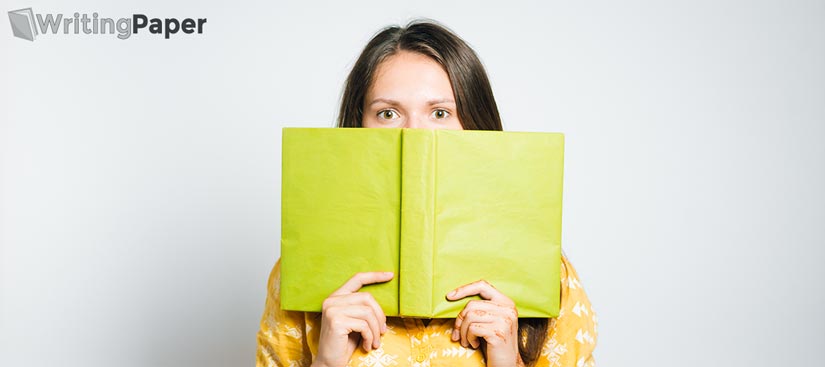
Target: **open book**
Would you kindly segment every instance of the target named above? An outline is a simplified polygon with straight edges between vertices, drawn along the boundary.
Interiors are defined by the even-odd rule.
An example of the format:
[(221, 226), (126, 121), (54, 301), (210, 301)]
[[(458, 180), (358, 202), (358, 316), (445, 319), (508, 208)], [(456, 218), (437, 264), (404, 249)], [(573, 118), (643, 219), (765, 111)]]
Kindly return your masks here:
[(320, 312), (323, 300), (359, 271), (393, 271), (395, 275), (391, 282), (365, 286), (362, 291), (371, 292), (388, 316), (454, 318), (470, 299), (446, 301), (448, 291), (483, 278), (516, 302), (520, 317), (557, 317), (560, 293), (561, 229), (563, 166), (563, 134), (551, 133), (374, 128), (284, 128), (282, 149), (281, 302), (284, 310)]

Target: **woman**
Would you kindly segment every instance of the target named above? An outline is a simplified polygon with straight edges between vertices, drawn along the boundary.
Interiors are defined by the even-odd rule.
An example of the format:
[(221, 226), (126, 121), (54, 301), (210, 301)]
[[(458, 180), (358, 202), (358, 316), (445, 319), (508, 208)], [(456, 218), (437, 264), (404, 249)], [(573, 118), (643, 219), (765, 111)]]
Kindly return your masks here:
[[(309, 313), (281, 310), (279, 300), (280, 261), (275, 265), (269, 280), (266, 306), (258, 336), (257, 366), (313, 366), (320, 367), (357, 366), (593, 366), (592, 354), (596, 341), (596, 319), (576, 273), (566, 257), (562, 255), (560, 315), (554, 319), (519, 319), (514, 302), (483, 280), (459, 287), (445, 296), (452, 301), (479, 294), (482, 300), (470, 301), (456, 318), (427, 320), (387, 317), (369, 293), (357, 291), (364, 285), (389, 281), (394, 275), (390, 273), (358, 273), (326, 299), (321, 313)], [(404, 128), (502, 130), (500, 118), (485, 70), (473, 50), (455, 34), (435, 23), (417, 21), (402, 27), (390, 27), (380, 32), (369, 42), (356, 62), (346, 82), (338, 122), (338, 127), (389, 127)]]

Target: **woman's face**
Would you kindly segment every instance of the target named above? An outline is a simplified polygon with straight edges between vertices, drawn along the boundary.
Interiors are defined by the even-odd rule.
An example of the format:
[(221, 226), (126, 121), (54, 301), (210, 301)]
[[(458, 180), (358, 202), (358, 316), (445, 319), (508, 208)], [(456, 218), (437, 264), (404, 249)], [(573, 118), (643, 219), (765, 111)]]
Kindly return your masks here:
[(461, 130), (462, 126), (458, 117), (454, 95), (448, 75), (441, 65), (427, 56), (409, 51), (401, 51), (381, 62), (375, 72), (373, 82), (365, 97), (362, 127), (445, 129)]

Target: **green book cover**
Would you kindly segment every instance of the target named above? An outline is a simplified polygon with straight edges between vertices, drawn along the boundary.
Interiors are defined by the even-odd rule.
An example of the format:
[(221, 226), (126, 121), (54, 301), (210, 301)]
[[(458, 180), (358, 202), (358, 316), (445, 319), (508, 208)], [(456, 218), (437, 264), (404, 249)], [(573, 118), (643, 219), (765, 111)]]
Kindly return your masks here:
[(396, 275), (391, 282), (363, 287), (362, 291), (371, 292), (388, 316), (454, 318), (470, 299), (448, 302), (445, 294), (457, 287), (483, 278), (516, 302), (520, 317), (553, 317), (558, 316), (563, 167), (563, 134), (552, 133), (366, 128), (287, 128), (283, 129), (282, 174), (281, 296), (283, 309), (318, 312), (324, 299), (358, 271), (393, 271)]

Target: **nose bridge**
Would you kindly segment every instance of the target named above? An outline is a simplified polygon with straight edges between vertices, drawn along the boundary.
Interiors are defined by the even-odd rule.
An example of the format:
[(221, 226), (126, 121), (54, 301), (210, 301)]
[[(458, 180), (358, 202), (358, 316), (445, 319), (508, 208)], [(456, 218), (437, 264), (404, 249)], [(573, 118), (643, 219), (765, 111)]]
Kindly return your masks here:
[(423, 117), (419, 112), (414, 112), (409, 115), (409, 116), (406, 122), (406, 126), (404, 127), (411, 128), (421, 128), (425, 127), (424, 115)]

